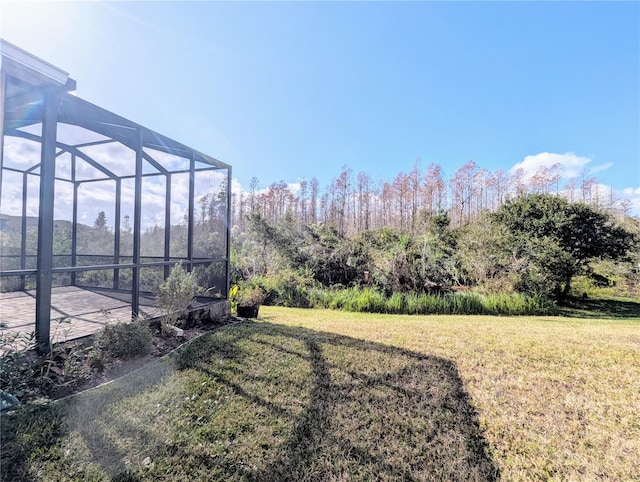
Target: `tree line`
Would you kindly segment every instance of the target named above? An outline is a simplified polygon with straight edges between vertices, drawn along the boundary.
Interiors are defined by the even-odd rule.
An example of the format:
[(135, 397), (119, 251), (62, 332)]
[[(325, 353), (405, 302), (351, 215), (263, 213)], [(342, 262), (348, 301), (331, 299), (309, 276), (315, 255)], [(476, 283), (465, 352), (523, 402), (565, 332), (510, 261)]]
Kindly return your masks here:
[(295, 193), (282, 181), (260, 191), (257, 178), (252, 180), (249, 193), (232, 196), (232, 283), (258, 279), (281, 297), (303, 299), (301, 288), (369, 287), (389, 296), (395, 293), (444, 293), (462, 289), (485, 293), (521, 293), (558, 299), (587, 294), (638, 296), (640, 292), (640, 220), (628, 216), (629, 203), (604, 194), (596, 179), (585, 177), (578, 184), (574, 179), (561, 183), (559, 166), (540, 168), (534, 176), (524, 176), (522, 171), (507, 173), (500, 170), (490, 173), (470, 161), (456, 171), (452, 178), (445, 182), (442, 167), (433, 164), (422, 170), (418, 161), (409, 173), (399, 173), (392, 182), (373, 182), (367, 174), (359, 173), (355, 176), (347, 167), (321, 192), (317, 179), (302, 183)]
[(412, 233), (422, 230), (430, 217), (442, 212), (448, 212), (452, 227), (460, 227), (477, 220), (484, 211), (494, 212), (508, 200), (524, 194), (556, 194), (564, 197), (570, 202), (580, 202), (620, 216), (627, 216), (630, 209), (630, 200), (615, 198), (612, 189), (603, 187), (595, 177), (583, 172), (580, 177), (562, 180), (560, 164), (549, 167), (542, 166), (532, 175), (527, 176), (522, 169), (510, 173), (499, 169), (492, 172), (480, 167), (473, 161), (469, 161), (455, 171), (452, 177), (446, 181), (441, 165), (433, 163), (424, 168), (417, 159), (409, 172), (401, 172), (391, 180), (375, 180), (365, 172), (355, 173), (346, 166), (323, 190), (316, 178), (300, 181), (298, 190), (293, 190), (284, 181), (276, 182), (261, 190), (258, 178), (252, 178), (248, 192), (232, 194), (232, 222), (241, 232), (246, 230), (246, 214), (256, 212), (272, 224), (289, 212), (299, 223), (322, 223), (335, 227), (340, 235), (349, 236), (361, 231), (388, 227)]

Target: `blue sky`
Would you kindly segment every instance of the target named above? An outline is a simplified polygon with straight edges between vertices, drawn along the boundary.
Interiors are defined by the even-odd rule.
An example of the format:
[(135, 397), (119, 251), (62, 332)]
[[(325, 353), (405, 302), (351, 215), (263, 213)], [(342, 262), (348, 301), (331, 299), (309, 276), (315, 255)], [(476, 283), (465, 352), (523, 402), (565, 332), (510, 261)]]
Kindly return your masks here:
[(536, 165), (547, 162), (566, 162), (565, 175), (572, 175), (583, 169), (594, 172), (602, 183), (613, 185), (618, 195), (635, 199), (634, 213), (640, 214), (640, 3), (636, 2), (473, 2), (303, 2), (257, 3), (184, 2), (121, 2), (37, 3), (4, 1), (0, 7), (2, 37), (65, 70), (78, 82), (77, 95), (233, 165), (235, 179), (246, 189), (255, 175), (263, 186), (282, 180), (291, 183), (316, 176), (324, 187), (345, 166), (387, 180), (411, 168), (417, 157), (425, 167), (432, 162), (441, 164), (448, 178), (469, 159), (490, 170)]

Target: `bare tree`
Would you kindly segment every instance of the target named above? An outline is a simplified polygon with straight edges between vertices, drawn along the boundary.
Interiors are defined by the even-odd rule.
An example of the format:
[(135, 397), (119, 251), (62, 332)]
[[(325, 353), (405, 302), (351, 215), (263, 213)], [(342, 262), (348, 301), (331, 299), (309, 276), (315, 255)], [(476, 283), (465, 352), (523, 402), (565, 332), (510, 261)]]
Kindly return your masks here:
[(387, 181), (382, 184), (380, 200), (381, 205), (380, 226), (391, 226), (391, 211), (393, 199), (393, 191), (392, 187)]
[(371, 180), (369, 175), (363, 172), (358, 172), (358, 215), (357, 230), (370, 230), (371, 214)]
[(471, 216), (472, 198), (474, 194), (474, 176), (477, 170), (477, 167), (474, 161), (470, 160), (457, 170), (450, 182), (452, 196), (451, 217), (453, 224), (459, 226), (466, 224), (470, 220)]
[(392, 207), (390, 212), (392, 226), (403, 231), (406, 230), (406, 218), (409, 194), (408, 177), (404, 172), (400, 172), (396, 177), (392, 185), (391, 196), (391, 203)]
[(571, 178), (565, 185), (565, 196), (572, 204), (575, 200), (575, 178)]
[(429, 216), (436, 214), (441, 209), (445, 207), (445, 195), (446, 187), (443, 178), (442, 169), (440, 165), (432, 163), (428, 167), (424, 177), (423, 199), (424, 198), (423, 204)]
[(352, 186), (352, 170), (343, 165), (342, 171), (337, 180), (336, 187), (336, 200), (338, 204), (338, 230), (341, 235), (346, 235), (348, 223), (350, 217), (349, 208), (349, 200), (351, 196)]
[(314, 176), (310, 182), (311, 191), (310, 198), (310, 216), (311, 222), (315, 223), (317, 219), (317, 211), (318, 189), (318, 181)]
[(415, 160), (412, 169), (408, 176), (408, 181), (410, 193), (410, 197), (409, 201), (410, 205), (410, 228), (412, 232), (416, 232), (418, 221), (418, 215), (421, 205), (421, 199), (420, 192), (422, 175), (421, 170), (420, 160), (419, 158)]
[(584, 170), (582, 176), (583, 177), (580, 188), (581, 190), (581, 197), (583, 203), (588, 204), (592, 202), (592, 192), (593, 188), (596, 183), (596, 179), (593, 177), (586, 177), (586, 173)]
[(302, 223), (306, 223), (309, 221), (308, 216), (307, 207), (308, 182), (304, 179), (300, 181), (300, 189), (298, 199), (299, 197), (299, 218)]

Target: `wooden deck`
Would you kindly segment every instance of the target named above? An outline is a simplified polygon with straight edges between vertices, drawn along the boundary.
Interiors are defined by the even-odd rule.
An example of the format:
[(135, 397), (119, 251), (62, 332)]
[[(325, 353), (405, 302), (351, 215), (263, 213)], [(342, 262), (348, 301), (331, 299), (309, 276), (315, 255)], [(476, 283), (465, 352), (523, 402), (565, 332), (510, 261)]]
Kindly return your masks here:
[[(51, 328), (51, 335), (54, 342), (76, 339), (96, 333), (108, 322), (129, 321), (131, 316), (130, 294), (98, 289), (86, 289), (75, 287), (60, 287), (52, 289)], [(5, 340), (16, 339), (16, 347), (24, 343), (35, 330), (35, 290), (18, 292), (0, 293), (0, 337)], [(152, 318), (160, 315), (160, 310), (153, 305), (153, 299), (148, 297), (140, 297), (140, 313), (145, 318)], [(0, 352), (4, 351), (2, 342), (0, 346)]]

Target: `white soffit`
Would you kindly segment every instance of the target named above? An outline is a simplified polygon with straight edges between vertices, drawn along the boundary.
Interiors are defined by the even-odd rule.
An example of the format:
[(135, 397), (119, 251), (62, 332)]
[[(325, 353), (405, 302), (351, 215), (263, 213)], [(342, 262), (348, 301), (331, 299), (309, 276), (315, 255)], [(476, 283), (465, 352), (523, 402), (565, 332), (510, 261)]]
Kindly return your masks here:
[(64, 71), (49, 63), (0, 38), (1, 67), (5, 72), (26, 82), (36, 85), (56, 84), (62, 86), (66, 84), (69, 78), (68, 72)]

